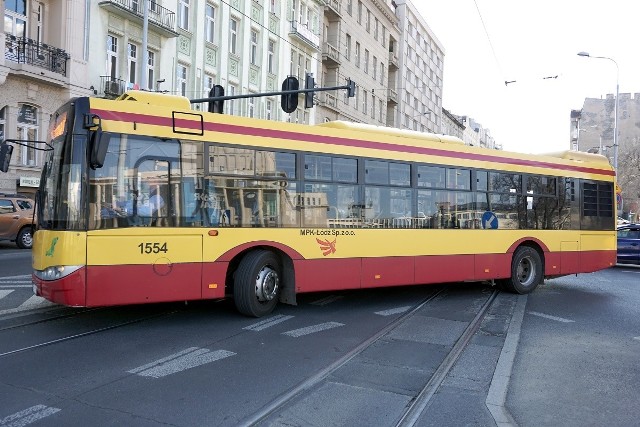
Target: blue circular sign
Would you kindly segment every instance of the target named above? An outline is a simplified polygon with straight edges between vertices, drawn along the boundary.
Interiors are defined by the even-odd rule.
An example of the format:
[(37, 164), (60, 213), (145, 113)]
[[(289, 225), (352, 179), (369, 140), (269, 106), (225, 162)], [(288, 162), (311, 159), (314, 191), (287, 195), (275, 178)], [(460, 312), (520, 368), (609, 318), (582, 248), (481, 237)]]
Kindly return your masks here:
[(486, 211), (482, 216), (481, 220), (482, 226), (485, 229), (497, 229), (499, 224), (498, 223), (498, 219), (496, 215), (492, 212), (490, 211)]

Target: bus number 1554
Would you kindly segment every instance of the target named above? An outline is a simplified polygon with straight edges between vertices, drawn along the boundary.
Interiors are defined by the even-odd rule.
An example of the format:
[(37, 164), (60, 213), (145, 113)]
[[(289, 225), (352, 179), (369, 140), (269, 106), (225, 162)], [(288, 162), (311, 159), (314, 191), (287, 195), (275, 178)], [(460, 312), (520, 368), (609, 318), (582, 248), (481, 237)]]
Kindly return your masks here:
[(168, 251), (166, 242), (162, 243), (156, 242), (151, 243), (150, 241), (146, 243), (141, 243), (137, 246), (140, 250), (140, 253), (142, 254), (161, 253), (159, 252), (167, 253)]

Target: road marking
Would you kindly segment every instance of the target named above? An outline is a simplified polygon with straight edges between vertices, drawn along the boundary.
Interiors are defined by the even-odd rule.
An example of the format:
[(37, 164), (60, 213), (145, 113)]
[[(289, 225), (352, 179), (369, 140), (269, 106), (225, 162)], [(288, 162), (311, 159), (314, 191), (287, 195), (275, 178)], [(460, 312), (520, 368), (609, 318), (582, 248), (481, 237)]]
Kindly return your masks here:
[(22, 427), (35, 422), (41, 419), (59, 412), (61, 409), (52, 407), (48, 407), (40, 404), (41, 405), (36, 405), (19, 412), (13, 414), (6, 417), (0, 421), (0, 426), (5, 427)]
[(254, 324), (243, 328), (245, 330), (260, 331), (275, 325), (281, 323), (294, 317), (290, 315), (276, 315)]
[(380, 311), (373, 313), (375, 314), (383, 316), (387, 316), (395, 314), (403, 313), (407, 311), (412, 307), (408, 306), (402, 306), (404, 307), (399, 307), (397, 308)]
[(343, 298), (343, 296), (336, 295), (332, 295), (310, 303), (312, 305), (323, 306), (339, 300)]
[(29, 279), (33, 276), (31, 274), (27, 274), (25, 275), (7, 276), (0, 277), (0, 281), (10, 280), (19, 279)]
[(29, 309), (41, 306), (42, 305), (46, 305), (50, 304), (50, 302), (41, 297), (34, 295), (27, 300), (18, 307), (20, 309)]
[(0, 299), (1, 299), (10, 294), (15, 291), (13, 290), (0, 290)]
[(639, 341), (640, 341), (640, 336), (636, 337), (632, 338)]
[(536, 316), (544, 318), (561, 322), (566, 323), (572, 323), (576, 321), (568, 319), (567, 319), (550, 315), (549, 315), (542, 313), (533, 311), (529, 311), (526, 313)]
[(213, 362), (236, 354), (236, 353), (224, 350), (211, 351), (205, 348), (191, 347), (190, 348), (150, 363), (128, 371), (129, 373), (156, 378), (160, 378), (172, 374)]
[(336, 322), (328, 322), (320, 324), (293, 330), (285, 332), (282, 334), (297, 338), (298, 337), (314, 333), (330, 329), (342, 326), (344, 326), (344, 324)]
[(32, 281), (0, 281), (0, 288), (30, 288), (34, 285)]

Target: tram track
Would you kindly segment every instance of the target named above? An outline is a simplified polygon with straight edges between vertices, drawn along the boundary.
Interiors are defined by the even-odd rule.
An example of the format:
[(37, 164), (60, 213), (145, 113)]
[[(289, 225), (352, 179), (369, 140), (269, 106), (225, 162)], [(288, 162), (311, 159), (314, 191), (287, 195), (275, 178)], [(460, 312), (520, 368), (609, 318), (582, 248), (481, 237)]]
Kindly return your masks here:
[[(107, 309), (107, 307), (98, 307), (96, 308), (80, 309), (72, 312), (58, 315), (51, 317), (25, 322), (8, 326), (0, 327), (0, 332), (17, 329), (29, 326), (45, 323), (62, 319), (70, 318), (74, 317), (90, 312), (94, 312)], [(62, 307), (63, 310), (71, 310), (66, 307)], [(0, 318), (0, 322), (6, 319)], [(61, 308), (58, 308), (54, 310), (61, 310)], [(32, 313), (26, 313), (25, 316)]]
[[(405, 323), (427, 305), (442, 295), (446, 289), (444, 286), (428, 297), (423, 299), (406, 312), (391, 323), (370, 337), (363, 341), (349, 352), (336, 361), (274, 399), (258, 411), (242, 420), (238, 425), (251, 426), (270, 425), (274, 417), (292, 406), (294, 402), (300, 401), (317, 390), (327, 381), (330, 376), (358, 356), (363, 354), (371, 346), (387, 337), (390, 333)], [(401, 414), (397, 418), (396, 427), (406, 427), (415, 425), (419, 418), (454, 365), (477, 331), (499, 293), (500, 292), (494, 289), (469, 323), (428, 381), (420, 391), (411, 397), (409, 403)]]
[[(10, 356), (19, 353), (61, 343), (115, 329), (174, 314), (180, 311), (180, 309), (174, 309), (152, 314), (147, 316), (141, 317), (110, 325), (75, 334), (73, 334), (50, 340), (18, 348), (0, 353), (0, 358)], [(78, 312), (47, 319), (43, 319), (19, 325), (13, 325), (0, 330), (0, 332), (12, 329), (39, 324), (50, 321), (64, 319), (77, 316), (89, 312), (94, 312), (98, 310), (107, 310), (109, 307), (99, 307), (101, 308), (89, 309)]]

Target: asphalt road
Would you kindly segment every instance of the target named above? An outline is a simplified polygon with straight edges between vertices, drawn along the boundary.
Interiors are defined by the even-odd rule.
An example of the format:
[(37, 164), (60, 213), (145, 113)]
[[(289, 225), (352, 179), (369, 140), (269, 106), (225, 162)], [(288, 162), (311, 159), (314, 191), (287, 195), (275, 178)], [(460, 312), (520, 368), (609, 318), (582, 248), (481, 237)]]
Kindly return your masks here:
[[(30, 252), (0, 243), (0, 426), (35, 425), (173, 425), (177, 426), (210, 425), (381, 425), (512, 425), (531, 426), (588, 425), (629, 426), (638, 424), (640, 387), (638, 361), (640, 357), (640, 268), (620, 267), (596, 273), (550, 280), (529, 296), (495, 293), (485, 284), (460, 284), (301, 295), (299, 307), (281, 306), (267, 319), (250, 319), (237, 314), (231, 301), (164, 304), (88, 310), (55, 306), (32, 296), (29, 283)], [(452, 352), (475, 317), (479, 324), (456, 356)], [(406, 409), (422, 397), (424, 403), (413, 420), (402, 422)]]

